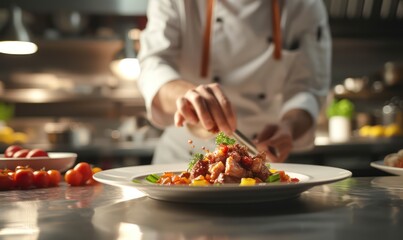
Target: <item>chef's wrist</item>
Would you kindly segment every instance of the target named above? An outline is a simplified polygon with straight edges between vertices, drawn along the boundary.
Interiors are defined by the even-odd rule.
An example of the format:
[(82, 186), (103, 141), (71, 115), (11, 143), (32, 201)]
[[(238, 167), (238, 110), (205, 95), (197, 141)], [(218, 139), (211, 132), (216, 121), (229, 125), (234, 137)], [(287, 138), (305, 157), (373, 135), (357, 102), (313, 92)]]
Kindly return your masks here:
[(187, 91), (195, 87), (196, 86), (187, 81), (181, 79), (177, 79), (169, 82), (162, 86), (158, 92), (154, 100), (155, 100), (155, 106), (163, 112), (167, 114), (174, 114), (176, 111), (176, 101), (179, 96), (183, 96)]
[(311, 115), (306, 111), (301, 109), (293, 109), (284, 114), (281, 121), (283, 125), (288, 128), (291, 134), (293, 139), (295, 140), (302, 136), (311, 128), (313, 124), (313, 120)]

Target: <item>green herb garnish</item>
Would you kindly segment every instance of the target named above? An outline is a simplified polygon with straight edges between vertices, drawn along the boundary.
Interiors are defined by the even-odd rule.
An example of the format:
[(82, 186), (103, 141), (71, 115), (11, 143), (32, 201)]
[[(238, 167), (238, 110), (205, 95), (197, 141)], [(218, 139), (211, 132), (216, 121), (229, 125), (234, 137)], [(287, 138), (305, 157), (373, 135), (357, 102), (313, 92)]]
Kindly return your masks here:
[(161, 177), (155, 174), (151, 174), (149, 175), (145, 178), (145, 179), (150, 182), (152, 183), (156, 183), (159, 179)]
[(197, 162), (203, 159), (204, 155), (200, 153), (195, 153), (190, 161), (188, 167), (188, 171), (190, 171)]
[(224, 144), (225, 145), (231, 145), (235, 144), (236, 140), (229, 137), (222, 132), (221, 132), (217, 135), (216, 140), (216, 145)]

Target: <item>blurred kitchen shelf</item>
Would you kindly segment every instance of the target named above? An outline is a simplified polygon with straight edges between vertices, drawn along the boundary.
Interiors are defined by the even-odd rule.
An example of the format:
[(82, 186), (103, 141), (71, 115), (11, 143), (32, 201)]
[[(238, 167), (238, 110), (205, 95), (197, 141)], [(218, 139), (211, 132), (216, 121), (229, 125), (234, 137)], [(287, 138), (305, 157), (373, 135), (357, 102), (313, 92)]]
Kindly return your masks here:
[(403, 97), (403, 91), (401, 87), (395, 87), (397, 88), (392, 88), (385, 90), (381, 92), (365, 91), (358, 92), (356, 93), (352, 92), (348, 92), (341, 94), (334, 94), (335, 98), (341, 99), (343, 98), (353, 100), (365, 100), (380, 101), (384, 101), (389, 100), (393, 97)]
[(111, 14), (132, 16), (139, 15), (145, 15), (148, 3), (148, 0), (66, 0), (6, 0), (0, 0), (0, 8), (6, 8), (14, 4), (19, 6), (25, 10), (39, 12), (71, 11), (78, 11), (83, 13), (98, 14)]
[(120, 91), (111, 91), (105, 94), (101, 93), (85, 94), (73, 93), (62, 91), (56, 91), (40, 89), (16, 89), (14, 90), (6, 90), (1, 94), (0, 99), (2, 101), (13, 103), (46, 103), (69, 102), (83, 102), (94, 101), (98, 102), (103, 101), (128, 102), (142, 106), (144, 105), (144, 100), (134, 89), (131, 95), (124, 94)]

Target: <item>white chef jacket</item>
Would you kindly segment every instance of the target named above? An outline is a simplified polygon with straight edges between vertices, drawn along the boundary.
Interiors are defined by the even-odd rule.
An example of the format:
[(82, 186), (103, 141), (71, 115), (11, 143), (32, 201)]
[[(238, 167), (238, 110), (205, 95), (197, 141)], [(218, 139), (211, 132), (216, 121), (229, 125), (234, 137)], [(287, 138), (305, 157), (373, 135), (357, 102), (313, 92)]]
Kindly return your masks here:
[[(153, 116), (152, 101), (161, 86), (172, 80), (185, 79), (198, 85), (213, 82), (219, 82), (235, 109), (237, 116), (237, 128), (251, 138), (261, 131), (267, 123), (279, 121), (284, 113), (292, 109), (303, 109), (312, 115), (313, 119), (317, 117), (330, 85), (331, 40), (326, 10), (322, 0), (281, 0), (282, 57), (278, 60), (273, 57), (274, 44), (272, 42), (271, 0), (217, 0), (214, 9), (210, 54), (209, 73), (207, 78), (200, 78), (200, 71), (203, 35), (205, 24), (206, 0), (150, 0), (148, 8), (148, 23), (141, 36), (141, 49), (139, 55), (141, 66), (141, 75), (138, 81), (139, 88), (144, 98), (149, 117)], [(163, 119), (154, 119), (153, 124), (160, 128), (170, 122), (171, 126), (166, 127), (154, 154), (153, 163), (165, 163), (190, 160), (189, 152), (202, 152), (201, 147), (214, 150), (214, 140), (199, 140), (185, 129), (172, 126), (173, 120), (171, 116)], [(315, 126), (294, 142), (294, 150), (306, 149), (313, 146)], [(193, 140), (194, 148), (187, 143), (189, 139)]]

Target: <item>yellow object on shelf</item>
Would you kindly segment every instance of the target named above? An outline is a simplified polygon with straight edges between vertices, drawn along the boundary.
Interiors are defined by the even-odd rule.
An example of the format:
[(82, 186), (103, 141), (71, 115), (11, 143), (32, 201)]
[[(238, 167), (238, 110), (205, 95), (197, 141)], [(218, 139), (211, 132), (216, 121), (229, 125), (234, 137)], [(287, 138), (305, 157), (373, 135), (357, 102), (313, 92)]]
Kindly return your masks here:
[(369, 132), (369, 136), (374, 137), (381, 137), (385, 134), (384, 133), (385, 128), (381, 125), (376, 125), (371, 127)]
[(397, 136), (401, 135), (401, 127), (399, 125), (395, 124), (391, 124), (387, 126), (386, 125), (384, 132), (385, 137), (390, 137)]
[(360, 128), (358, 132), (360, 137), (393, 137), (402, 135), (403, 132), (401, 127), (399, 125), (395, 124), (391, 124), (386, 126), (378, 125), (372, 126), (366, 125)]
[(8, 126), (2, 126), (4, 127), (0, 127), (0, 142), (8, 145), (16, 143), (21, 143), (19, 144), (26, 143), (28, 139), (28, 135), (24, 133), (20, 132), (15, 132), (14, 129)]

